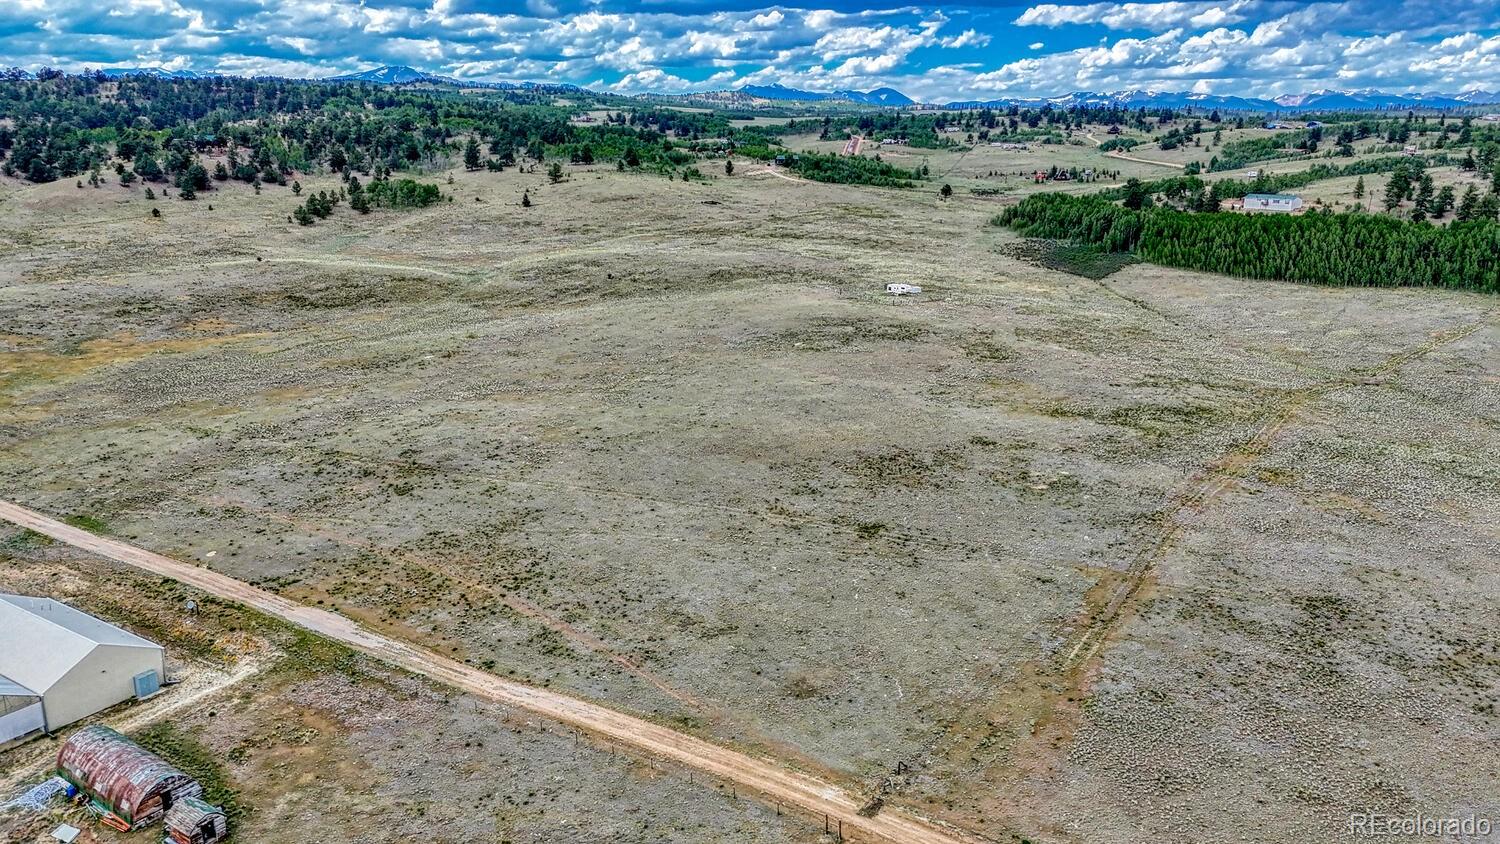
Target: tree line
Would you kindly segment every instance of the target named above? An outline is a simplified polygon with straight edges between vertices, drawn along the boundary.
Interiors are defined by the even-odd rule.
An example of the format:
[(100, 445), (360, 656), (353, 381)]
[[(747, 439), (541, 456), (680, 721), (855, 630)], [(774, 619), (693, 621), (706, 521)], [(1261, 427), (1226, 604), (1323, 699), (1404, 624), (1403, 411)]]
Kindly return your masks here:
[(1193, 214), (1163, 207), (1126, 208), (1100, 197), (1049, 193), (1030, 196), (992, 221), (1029, 236), (1069, 240), (1094, 245), (1109, 251), (1130, 252), (1145, 260), (1163, 265), (1235, 276), (1341, 286), (1417, 286), (1467, 290), (1490, 293), (1500, 292), (1500, 224), (1493, 220), (1474, 220), (1441, 227), (1364, 214), (1253, 215)]
[(703, 132), (720, 132), (721, 145), (773, 146), (782, 127), (732, 127), (721, 117), (648, 109), (589, 123), (574, 121), (575, 110), (553, 104), (551, 96), (520, 91), (469, 93), (299, 80), (223, 77), (196, 79), (49, 74), (45, 79), (0, 79), (0, 171), (38, 183), (79, 176), (112, 167), (127, 181), (174, 181), (204, 154), (231, 155), (224, 179), (282, 183), (294, 173), (407, 171), (442, 165), (461, 155), (466, 166), (499, 169), (514, 165), (519, 157), (635, 161), (637, 166), (680, 167)]

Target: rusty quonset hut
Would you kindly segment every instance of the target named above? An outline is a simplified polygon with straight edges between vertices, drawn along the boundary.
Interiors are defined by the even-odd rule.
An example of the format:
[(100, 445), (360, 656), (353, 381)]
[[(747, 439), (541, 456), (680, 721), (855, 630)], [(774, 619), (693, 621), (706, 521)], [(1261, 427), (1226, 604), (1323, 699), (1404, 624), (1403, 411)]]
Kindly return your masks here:
[(118, 816), (134, 829), (154, 822), (176, 803), (190, 797), (200, 797), (203, 791), (200, 784), (159, 757), (115, 731), (104, 726), (94, 725), (83, 728), (68, 738), (59, 752), (58, 773), (99, 805)]

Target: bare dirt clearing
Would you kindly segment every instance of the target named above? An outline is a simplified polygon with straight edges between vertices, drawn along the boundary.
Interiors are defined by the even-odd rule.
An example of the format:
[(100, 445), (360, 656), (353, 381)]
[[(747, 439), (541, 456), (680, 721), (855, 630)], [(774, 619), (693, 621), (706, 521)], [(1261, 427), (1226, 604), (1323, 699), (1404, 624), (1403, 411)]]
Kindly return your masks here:
[[(135, 218), (68, 228), (120, 212), (122, 189), (11, 188), (1, 270), (0, 491), (41, 511), (99, 517), (114, 536), (340, 614), (494, 674), (584, 697), (735, 749), (777, 758), (859, 794), (1004, 841), (1011, 834), (1047, 841), (1309, 841), (1338, 835), (1351, 811), (1475, 812), (1494, 806), (1500, 534), (1495, 301), (1431, 291), (1335, 290), (1238, 281), (1134, 265), (1096, 283), (1010, 258), (1011, 236), (986, 226), (993, 202), (739, 176), (689, 184), (637, 175), (582, 171), (558, 186), (530, 174), (457, 174), (454, 204), (288, 227), (289, 194), (230, 189), (198, 203), (164, 202), (155, 222), (136, 193)], [(891, 280), (923, 285), (922, 297), (895, 303), (878, 292)]]

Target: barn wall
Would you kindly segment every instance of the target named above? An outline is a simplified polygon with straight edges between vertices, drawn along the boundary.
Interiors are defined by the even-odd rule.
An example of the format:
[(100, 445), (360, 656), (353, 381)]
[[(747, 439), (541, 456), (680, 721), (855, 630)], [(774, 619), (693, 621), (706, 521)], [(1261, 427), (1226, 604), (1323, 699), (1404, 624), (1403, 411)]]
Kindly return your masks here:
[(164, 675), (164, 659), (162, 649), (100, 644), (47, 691), (43, 699), (48, 729), (55, 730), (135, 696), (132, 677), (145, 670), (155, 670)]

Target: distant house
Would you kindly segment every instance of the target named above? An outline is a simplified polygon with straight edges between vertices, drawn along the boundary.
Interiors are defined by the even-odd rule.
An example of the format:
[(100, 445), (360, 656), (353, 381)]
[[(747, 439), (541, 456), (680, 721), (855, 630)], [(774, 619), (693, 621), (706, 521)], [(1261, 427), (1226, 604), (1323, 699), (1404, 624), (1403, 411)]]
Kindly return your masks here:
[(1306, 122), (1306, 128), (1319, 128), (1323, 126), (1321, 122), (1314, 120)]
[(1254, 180), (1260, 178), (1260, 171), (1257, 169), (1246, 170), (1245, 177), (1248, 179)]
[[(142, 697), (157, 690), (165, 673), (163, 648), (149, 641), (49, 598), (0, 594), (0, 673), (15, 686), (40, 699), (45, 730), (53, 731), (133, 697)], [(16, 702), (17, 693), (7, 693), (7, 699)]]
[(886, 293), (897, 296), (919, 294), (922, 292), (922, 287), (904, 283), (888, 283), (885, 287)]
[(1107, 129), (1107, 134), (1113, 135), (1117, 135), (1121, 134), (1121, 128), (1117, 125), (1112, 125)]
[(1414, 156), (1418, 155), (1418, 148), (1413, 145), (1407, 145), (1403, 147), (1402, 154), (1408, 156)]
[(1294, 213), (1303, 209), (1303, 201), (1299, 196), (1284, 194), (1250, 194), (1244, 197), (1241, 207), (1246, 213)]

